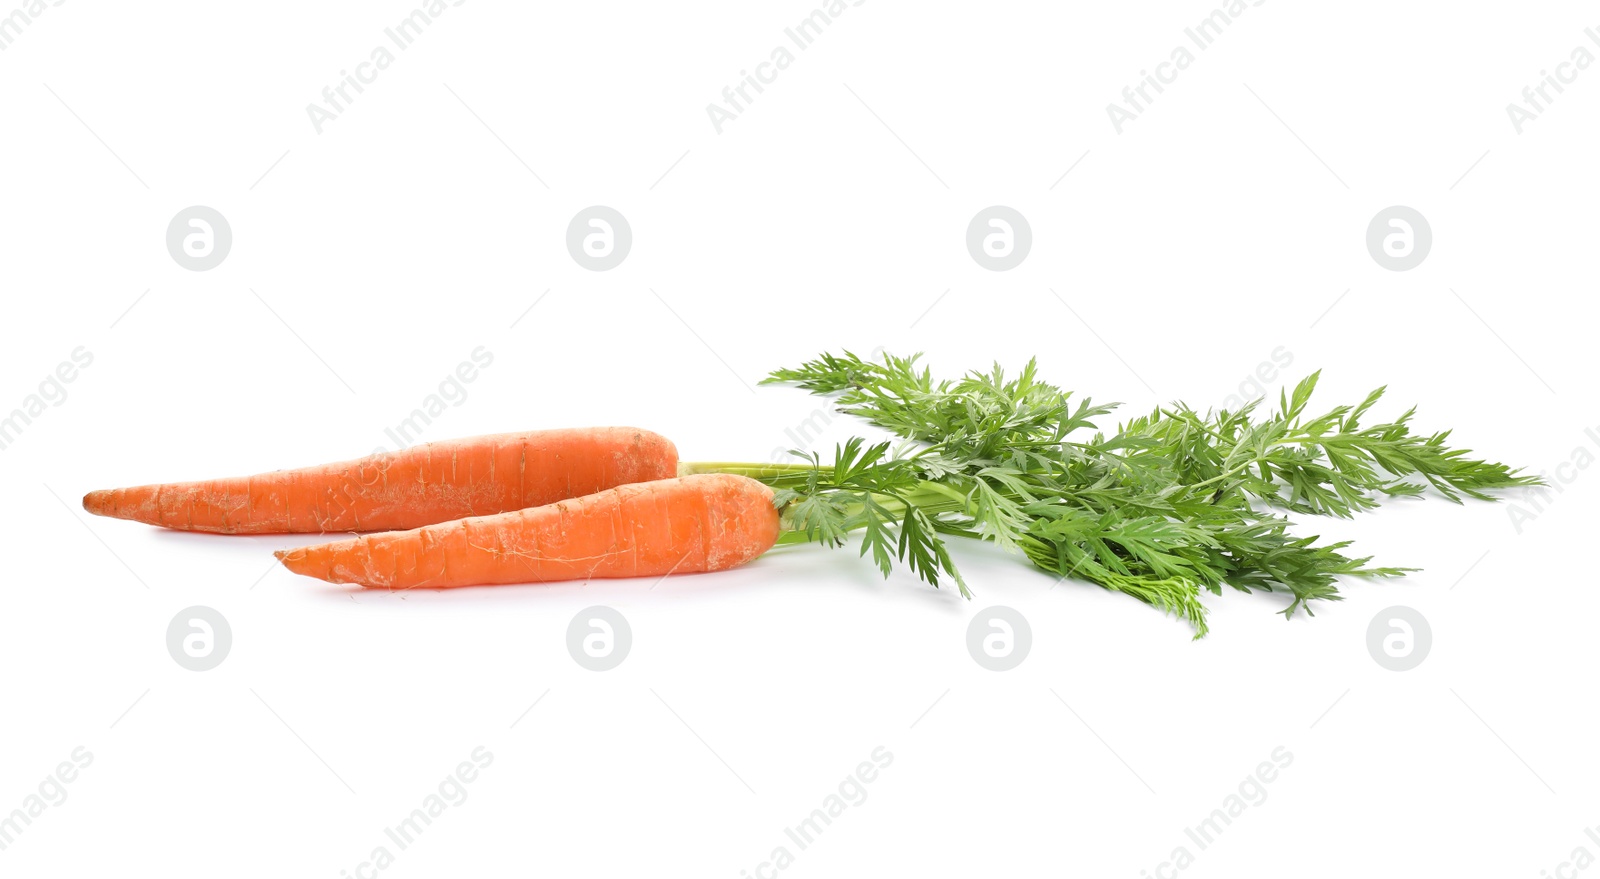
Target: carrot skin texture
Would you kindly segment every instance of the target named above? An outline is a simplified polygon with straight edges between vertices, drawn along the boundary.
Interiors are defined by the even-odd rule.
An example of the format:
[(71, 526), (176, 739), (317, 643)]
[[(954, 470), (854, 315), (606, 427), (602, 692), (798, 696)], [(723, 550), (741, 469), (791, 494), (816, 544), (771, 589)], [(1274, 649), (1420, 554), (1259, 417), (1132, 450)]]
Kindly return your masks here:
[(775, 545), (781, 525), (771, 489), (747, 477), (728, 474), (706, 474), (628, 485), (535, 508), (426, 526), (415, 530), (370, 535), (274, 554), (293, 572), (331, 582), (390, 589), (431, 588), (559, 581), (594, 578), (645, 577), (726, 570), (754, 559)]
[(676, 447), (664, 437), (637, 428), (609, 427), (508, 433), (437, 442), (355, 460), (250, 476), (94, 491), (84, 497), (83, 506), (90, 513), (182, 530), (235, 534), (366, 532), (410, 529), (469, 516), (486, 515), (546, 504), (634, 482), (674, 477), (678, 464)]

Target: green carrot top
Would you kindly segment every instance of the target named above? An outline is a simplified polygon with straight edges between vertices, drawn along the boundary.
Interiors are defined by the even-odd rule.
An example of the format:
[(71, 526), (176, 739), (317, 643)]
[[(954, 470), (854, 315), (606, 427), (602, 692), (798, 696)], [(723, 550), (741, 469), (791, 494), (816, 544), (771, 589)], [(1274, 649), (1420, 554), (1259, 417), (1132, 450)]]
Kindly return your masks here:
[(1222, 586), (1289, 594), (1286, 617), (1318, 600), (1339, 600), (1339, 575), (1398, 576), (1411, 568), (1375, 567), (1341, 552), (1349, 542), (1318, 544), (1319, 537), (1295, 537), (1282, 511), (1346, 517), (1374, 508), (1383, 497), (1422, 495), (1430, 489), (1451, 500), (1490, 499), (1492, 490), (1541, 484), (1539, 479), (1446, 445), (1449, 432), (1420, 435), (1411, 430), (1414, 408), (1391, 422), (1362, 426), (1385, 392), (1380, 387), (1355, 406), (1341, 405), (1313, 418), (1306, 413), (1319, 373), (1281, 394), (1275, 414), (1259, 414), (1260, 402), (1202, 414), (1180, 402), (1132, 419), (1107, 436), (1095, 423), (1116, 405), (1096, 405), (1040, 380), (1032, 360), (1012, 379), (999, 368), (936, 382), (915, 356), (868, 361), (846, 351), (773, 372), (764, 383), (791, 383), (836, 400), (839, 408), (901, 438), (899, 443), (851, 439), (837, 447), (832, 461), (796, 450), (800, 462), (789, 464), (690, 464), (685, 472), (737, 472), (773, 486), (790, 542), (815, 541), (839, 547), (859, 532), (861, 548), (887, 575), (898, 560), (936, 588), (947, 575), (968, 598), (971, 594), (946, 549), (946, 534), (986, 539), (1020, 552), (1034, 565), (1061, 578), (1076, 577), (1136, 598), (1189, 621), (1198, 638), (1207, 632), (1201, 588), (1220, 595)]

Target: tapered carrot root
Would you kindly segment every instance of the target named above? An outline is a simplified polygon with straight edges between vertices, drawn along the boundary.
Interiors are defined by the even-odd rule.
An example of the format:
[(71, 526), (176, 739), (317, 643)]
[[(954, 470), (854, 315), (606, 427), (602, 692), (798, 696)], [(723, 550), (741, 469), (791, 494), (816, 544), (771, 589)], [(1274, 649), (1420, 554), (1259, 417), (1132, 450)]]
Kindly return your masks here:
[(301, 533), (395, 530), (537, 506), (630, 483), (676, 476), (676, 447), (664, 437), (636, 428), (589, 428), (501, 434), (438, 442), (356, 460), (252, 476), (96, 491), (85, 496), (83, 506), (90, 513), (183, 530), (241, 534)]
[(436, 524), (414, 530), (370, 535), (275, 554), (293, 572), (332, 582), (399, 589), (559, 581), (590, 578), (659, 577), (669, 574), (724, 570), (746, 563), (773, 547), (779, 533), (779, 515), (773, 505), (773, 490), (751, 479), (729, 474), (708, 474), (628, 485), (531, 509)]

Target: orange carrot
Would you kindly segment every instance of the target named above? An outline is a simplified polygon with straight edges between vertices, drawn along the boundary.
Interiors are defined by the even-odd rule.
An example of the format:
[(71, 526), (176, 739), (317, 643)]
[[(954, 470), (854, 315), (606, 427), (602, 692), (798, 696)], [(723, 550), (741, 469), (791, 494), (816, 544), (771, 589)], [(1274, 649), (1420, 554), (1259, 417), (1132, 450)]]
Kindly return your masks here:
[(501, 434), (438, 442), (352, 461), (243, 477), (95, 491), (83, 497), (87, 512), (182, 530), (245, 534), (395, 530), (537, 506), (625, 484), (675, 476), (678, 454), (670, 440), (636, 428), (591, 428)]
[(333, 582), (394, 589), (427, 588), (623, 577), (660, 577), (668, 574), (724, 570), (747, 562), (773, 547), (779, 533), (779, 515), (773, 504), (774, 491), (753, 479), (729, 474), (707, 474), (628, 485), (535, 508), (432, 525), (413, 530), (370, 535), (275, 554), (293, 572)]

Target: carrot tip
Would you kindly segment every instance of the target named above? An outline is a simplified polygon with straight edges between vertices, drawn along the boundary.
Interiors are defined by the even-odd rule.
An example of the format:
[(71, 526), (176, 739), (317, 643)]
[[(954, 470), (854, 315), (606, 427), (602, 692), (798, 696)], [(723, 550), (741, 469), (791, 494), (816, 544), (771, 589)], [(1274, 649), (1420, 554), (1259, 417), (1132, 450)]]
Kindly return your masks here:
[(106, 502), (110, 492), (103, 490), (96, 490), (85, 494), (82, 500), (83, 509), (92, 514), (101, 515), (106, 507)]

